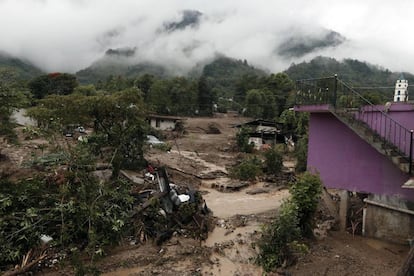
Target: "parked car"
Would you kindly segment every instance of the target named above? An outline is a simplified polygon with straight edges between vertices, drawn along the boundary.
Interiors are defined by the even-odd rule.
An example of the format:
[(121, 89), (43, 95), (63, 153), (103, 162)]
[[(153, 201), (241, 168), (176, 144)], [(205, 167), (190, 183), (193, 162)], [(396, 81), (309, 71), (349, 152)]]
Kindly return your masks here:
[(147, 135), (147, 143), (151, 145), (155, 145), (166, 144), (162, 141), (161, 141), (156, 137), (152, 135)]

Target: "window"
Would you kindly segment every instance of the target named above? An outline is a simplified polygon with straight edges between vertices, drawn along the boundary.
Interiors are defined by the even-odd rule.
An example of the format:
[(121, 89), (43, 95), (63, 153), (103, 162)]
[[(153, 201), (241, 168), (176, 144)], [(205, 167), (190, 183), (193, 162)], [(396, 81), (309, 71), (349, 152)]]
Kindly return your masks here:
[(397, 93), (397, 95), (400, 95), (400, 90), (398, 90)]

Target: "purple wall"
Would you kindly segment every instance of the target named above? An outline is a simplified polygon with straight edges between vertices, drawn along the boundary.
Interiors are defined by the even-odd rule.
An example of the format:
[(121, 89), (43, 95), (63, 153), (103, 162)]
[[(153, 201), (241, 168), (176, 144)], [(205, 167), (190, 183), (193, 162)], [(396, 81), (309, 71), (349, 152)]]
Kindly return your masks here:
[(370, 107), (369, 106), (362, 108), (362, 111), (355, 113), (355, 117), (365, 122), (381, 136), (396, 146), (408, 156), (410, 145), (410, 130), (414, 130), (414, 107), (412, 104), (402, 103), (392, 103), (386, 112), (388, 116), (384, 116), (380, 111), (385, 111), (385, 105)]
[[(310, 119), (309, 132), (308, 169), (318, 171), (325, 186), (329, 188), (345, 189), (351, 191), (371, 193), (381, 195), (397, 196), (409, 200), (414, 201), (414, 190), (408, 189), (402, 189), (401, 186), (409, 179), (408, 175), (402, 172), (388, 159), (363, 140), (344, 124), (338, 120), (330, 113), (311, 113)], [(412, 124), (414, 120), (414, 112), (410, 111), (399, 114)]]

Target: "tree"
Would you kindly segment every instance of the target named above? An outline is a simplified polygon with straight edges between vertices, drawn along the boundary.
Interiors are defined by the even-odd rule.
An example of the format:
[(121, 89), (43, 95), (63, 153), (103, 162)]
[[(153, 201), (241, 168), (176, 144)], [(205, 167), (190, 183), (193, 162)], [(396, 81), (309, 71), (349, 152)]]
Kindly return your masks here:
[(64, 73), (50, 73), (52, 74), (42, 75), (31, 80), (28, 84), (30, 90), (36, 99), (41, 99), (48, 95), (54, 94), (59, 95), (66, 95), (71, 94), (78, 85), (78, 82), (75, 75)]
[(139, 168), (143, 163), (143, 142), (144, 144), (147, 125), (145, 121), (146, 110), (144, 108), (141, 91), (135, 88), (131, 88), (109, 95), (101, 94), (94, 96), (86, 96), (78, 94), (63, 96), (52, 95), (40, 100), (38, 106), (30, 109), (27, 114), (33, 117), (44, 126), (50, 128), (58, 132), (68, 125), (77, 124), (92, 124), (94, 127), (94, 134), (90, 137), (88, 145), (92, 148), (93, 152), (98, 153), (102, 147), (111, 147), (111, 156), (108, 161), (112, 162), (114, 175), (117, 175), (121, 168)]
[(17, 137), (13, 129), (14, 125), (11, 119), (13, 112), (27, 102), (27, 96), (20, 82), (18, 81), (16, 72), (12, 70), (6, 69), (0, 69), (0, 135), (4, 135), (9, 141), (15, 141)]
[(246, 107), (246, 115), (251, 117), (258, 118), (262, 118), (263, 114), (264, 107), (263, 107), (265, 103), (264, 95), (263, 91), (262, 91), (258, 89), (252, 89), (247, 92), (246, 97), (245, 103)]
[(144, 99), (147, 100), (147, 97), (154, 82), (155, 82), (155, 78), (153, 75), (147, 74), (142, 75), (142, 76), (135, 80), (135, 85), (142, 91), (144, 95)]
[(207, 82), (207, 78), (203, 76), (199, 78), (198, 83), (198, 101), (199, 111), (200, 115), (212, 115), (213, 104), (214, 98), (212, 91)]

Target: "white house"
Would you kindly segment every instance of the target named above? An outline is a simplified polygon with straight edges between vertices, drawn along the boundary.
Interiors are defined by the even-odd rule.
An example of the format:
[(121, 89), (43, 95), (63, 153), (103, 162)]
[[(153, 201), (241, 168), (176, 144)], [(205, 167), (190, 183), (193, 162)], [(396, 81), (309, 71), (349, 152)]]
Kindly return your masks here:
[(151, 126), (152, 127), (159, 130), (174, 130), (179, 122), (181, 122), (185, 119), (180, 117), (166, 116), (152, 114), (148, 116), (148, 120)]

